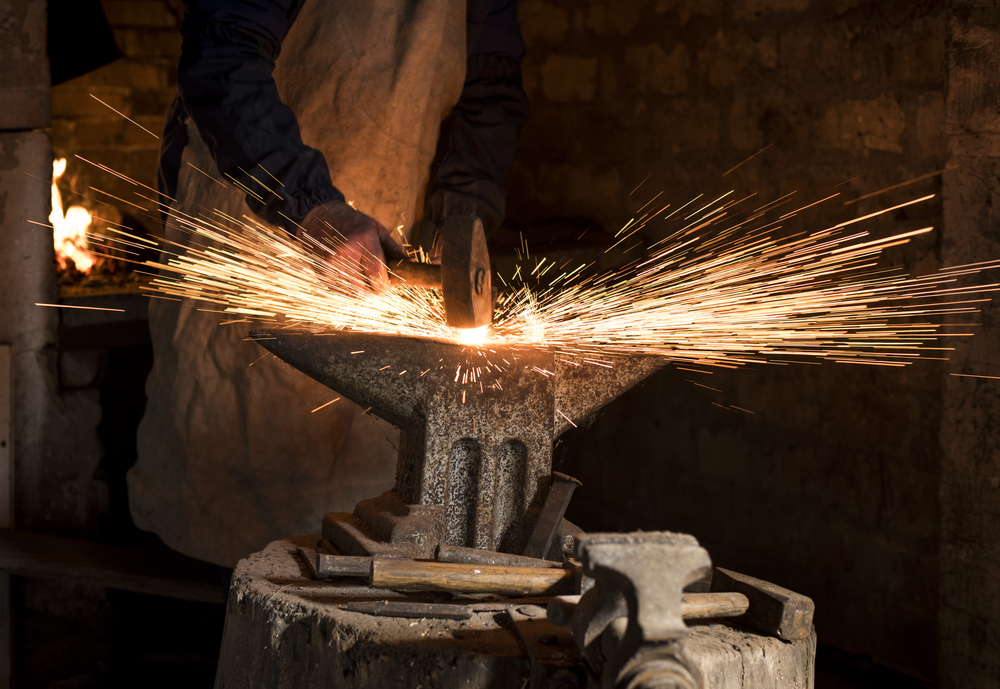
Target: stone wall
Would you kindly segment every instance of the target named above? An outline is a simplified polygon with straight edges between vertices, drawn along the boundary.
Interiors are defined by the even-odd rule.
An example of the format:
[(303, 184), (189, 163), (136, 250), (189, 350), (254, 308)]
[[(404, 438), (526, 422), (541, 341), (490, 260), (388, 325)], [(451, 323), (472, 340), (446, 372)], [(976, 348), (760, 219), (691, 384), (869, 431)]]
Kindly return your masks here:
[[(519, 12), (529, 51), (523, 70), (533, 109), (509, 183), (511, 217), (522, 223), (537, 217), (587, 215), (613, 233), (660, 190), (662, 203), (682, 204), (698, 194), (757, 192), (762, 204), (798, 189), (799, 206), (839, 191), (842, 196), (805, 214), (782, 231), (816, 229), (940, 189), (939, 176), (846, 207), (843, 202), (944, 168), (947, 158), (943, 133), (946, 15), (941, 2), (775, 0), (593, 0), (523, 0)], [(583, 480), (570, 517), (588, 529), (666, 528), (694, 533), (720, 564), (774, 581), (815, 598), (819, 640), (929, 680), (936, 676), (939, 564), (942, 374), (952, 366), (928, 361), (905, 370), (837, 365), (753, 366), (699, 377), (676, 369), (664, 371), (611, 406), (590, 428), (576, 431), (562, 444), (560, 469)], [(939, 198), (864, 226), (876, 236), (942, 223)], [(889, 259), (923, 274), (940, 266), (940, 233), (889, 252)], [(650, 224), (643, 232), (646, 246), (677, 226)], [(724, 178), (723, 173), (768, 146), (759, 155)], [(712, 403), (752, 410), (744, 414)]]
[[(943, 450), (941, 493), (942, 524), (940, 637), (941, 641), (941, 687), (995, 687), (1000, 671), (1000, 441), (996, 420), (1000, 419), (1000, 388), (997, 380), (950, 377), (945, 378), (941, 443)], [(1000, 93), (996, 86), (996, 65), (1000, 57), (1000, 10), (994, 2), (952, 1), (946, 121), (950, 156), (944, 186), (945, 232), (942, 255), (947, 264), (958, 265), (1000, 257), (1000, 232), (994, 223), (1000, 186)], [(994, 304), (984, 305), (979, 335), (958, 349), (949, 366), (949, 371), (982, 376), (1000, 376), (1000, 311)]]
[[(14, 123), (24, 131), (0, 132), (0, 342), (13, 342), (15, 349), (15, 526), (29, 530), (109, 540), (122, 537), (120, 524), (109, 518), (109, 473), (106, 466), (114, 450), (99, 440), (99, 428), (112, 426), (135, 410), (107, 407), (102, 420), (101, 393), (115, 374), (113, 352), (97, 349), (65, 349), (58, 336), (59, 328), (81, 325), (93, 312), (66, 312), (35, 306), (35, 302), (54, 303), (58, 300), (51, 230), (29, 222), (48, 222), (52, 155), (70, 158), (63, 194), (65, 205), (80, 203), (93, 210), (106, 209), (92, 186), (148, 209), (153, 205), (134, 195), (135, 186), (72, 158), (75, 153), (155, 187), (157, 140), (95, 100), (90, 93), (158, 134), (172, 93), (180, 42), (177, 33), (180, 3), (112, 0), (103, 4), (125, 58), (51, 90), (52, 115), (49, 119), (49, 74), (45, 40), (46, 2), (23, 0), (0, 8), (12, 16), (0, 25), (3, 72), (0, 89), (5, 104), (0, 126), (5, 128), (12, 112), (33, 112), (30, 107), (44, 99), (44, 116)], [(16, 577), (13, 584), (15, 673), (17, 687), (98, 686), (109, 672), (124, 662), (113, 654), (121, 645), (122, 596), (94, 585)], [(139, 215), (147, 229), (156, 229), (155, 216), (113, 199), (114, 213)], [(9, 27), (19, 27), (31, 40), (21, 41)], [(19, 81), (8, 89), (13, 74)]]
[[(159, 229), (152, 203), (135, 194), (151, 197), (152, 193), (75, 158), (75, 154), (155, 188), (158, 139), (113, 111), (112, 107), (158, 135), (174, 92), (176, 67), (180, 49), (178, 27), (181, 11), (179, 1), (108, 0), (102, 3), (123, 58), (51, 89), (52, 114), (49, 135), (34, 132), (29, 136), (45, 138), (45, 150), (31, 157), (37, 181), (50, 178), (52, 156), (68, 158), (67, 174), (60, 183), (64, 205), (81, 204), (102, 217), (117, 221), (127, 213), (152, 232)], [(43, 430), (32, 454), (19, 453), (17, 516), (21, 528), (95, 537), (102, 528), (100, 520), (109, 510), (107, 476), (100, 463), (106, 451), (97, 435), (102, 418), (100, 385), (108, 378), (108, 352), (103, 350), (58, 347), (55, 329), (85, 325), (92, 321), (92, 312), (60, 312), (33, 306), (33, 301), (56, 302), (55, 273), (51, 240), (43, 227), (27, 225), (41, 253), (30, 267), (33, 279), (17, 278), (23, 287), (41, 280), (47, 293), (25, 296), (25, 318), (45, 321), (49, 338), (34, 356), (47, 367), (47, 388), (33, 382), (32, 388), (49, 395), (50, 405), (45, 412), (31, 415)], [(40, 184), (40, 202), (28, 219), (47, 223), (49, 194), (47, 183)], [(44, 10), (39, 14), (40, 48), (44, 57)], [(15, 173), (10, 182), (23, 186), (29, 178)], [(40, 76), (48, 89), (48, 63)], [(48, 119), (33, 126), (49, 126)]]
[(0, 298), (0, 341), (13, 345), (15, 500), (18, 525), (38, 507), (42, 469), (47, 455), (47, 422), (55, 404), (54, 357), (56, 313), (34, 306), (35, 301), (51, 303), (55, 298), (55, 271), (51, 236), (42, 228), (31, 225), (29, 221), (47, 221), (50, 194), (45, 180), (50, 176), (51, 152), (48, 134), (38, 130), (49, 125), (49, 80), (45, 36), (45, 3), (25, 0), (0, 5), (0, 61), (8, 67), (0, 78), (0, 93), (5, 105), (0, 121)]
[(0, 131), (15, 131), (47, 126), (49, 122), (50, 97), (48, 79), (48, 65), (45, 37), (46, 6), (44, 2), (9, 0), (0, 5), (0, 16), (2, 23), (0, 30), (4, 40), (0, 46), (0, 62), (9, 67), (0, 73), (0, 90), (4, 98), (4, 106), (0, 111)]

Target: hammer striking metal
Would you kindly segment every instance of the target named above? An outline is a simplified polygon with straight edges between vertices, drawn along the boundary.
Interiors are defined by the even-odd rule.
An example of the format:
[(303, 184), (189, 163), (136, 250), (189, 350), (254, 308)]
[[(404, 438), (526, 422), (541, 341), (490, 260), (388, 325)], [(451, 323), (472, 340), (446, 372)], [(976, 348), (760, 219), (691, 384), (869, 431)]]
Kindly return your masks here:
[(472, 216), (448, 216), (439, 231), (442, 238), (441, 265), (404, 261), (389, 266), (390, 284), (394, 285), (404, 283), (410, 286), (442, 290), (447, 324), (452, 327), (466, 329), (489, 325), (492, 319), (493, 305), (490, 262), (484, 230), (480, 220)]

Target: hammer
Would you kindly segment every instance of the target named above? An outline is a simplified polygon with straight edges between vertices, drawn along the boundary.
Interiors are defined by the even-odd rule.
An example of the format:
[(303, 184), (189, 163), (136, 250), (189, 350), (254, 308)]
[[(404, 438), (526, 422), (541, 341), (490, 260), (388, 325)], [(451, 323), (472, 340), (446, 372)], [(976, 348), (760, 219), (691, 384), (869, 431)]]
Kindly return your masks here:
[(442, 243), (441, 265), (405, 261), (388, 266), (391, 285), (405, 284), (409, 286), (442, 290), (447, 323), (450, 327), (465, 329), (482, 327), (491, 324), (493, 305), (490, 262), (483, 225), (476, 216), (448, 216), (439, 230)]

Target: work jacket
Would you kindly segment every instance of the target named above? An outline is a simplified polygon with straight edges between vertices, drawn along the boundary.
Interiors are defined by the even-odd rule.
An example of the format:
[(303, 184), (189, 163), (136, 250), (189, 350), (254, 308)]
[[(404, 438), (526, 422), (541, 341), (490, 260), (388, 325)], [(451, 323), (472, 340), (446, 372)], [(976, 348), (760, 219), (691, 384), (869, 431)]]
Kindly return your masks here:
[[(345, 200), (344, 195), (331, 180), (326, 155), (303, 142), (295, 112), (282, 102), (272, 74), (284, 39), (306, 0), (188, 0), (182, 25), (183, 51), (178, 73), (178, 97), (167, 120), (161, 162), (161, 186), (174, 199), (181, 153), (186, 142), (184, 124), (190, 116), (223, 175), (258, 193), (245, 195), (247, 206), (259, 216), (294, 233), (297, 225), (316, 204)], [(478, 214), (489, 236), (503, 219), (505, 203), (503, 181), (510, 166), (519, 132), (528, 114), (527, 99), (521, 87), (520, 65), (524, 52), (514, 0), (469, 0), (466, 4), (465, 38), (467, 61), (465, 79), (460, 99), (441, 128), (438, 149), (426, 192), (428, 214), (435, 223), (450, 214)], [(261, 183), (273, 176), (282, 183), (262, 189)]]

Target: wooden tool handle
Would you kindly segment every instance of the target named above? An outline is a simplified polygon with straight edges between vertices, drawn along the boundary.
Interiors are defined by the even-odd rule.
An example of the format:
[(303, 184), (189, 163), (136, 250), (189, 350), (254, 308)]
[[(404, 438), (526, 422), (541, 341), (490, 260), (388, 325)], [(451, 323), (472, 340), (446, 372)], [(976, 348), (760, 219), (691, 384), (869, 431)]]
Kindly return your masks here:
[(388, 265), (390, 285), (403, 284), (414, 287), (441, 289), (441, 265), (403, 260), (397, 263)]
[(681, 611), (683, 619), (697, 619), (734, 617), (742, 615), (748, 610), (749, 604), (748, 598), (744, 595), (739, 593), (723, 593), (683, 593), (681, 601)]
[(407, 561), (403, 560), (375, 558), (372, 563), (371, 586), (388, 589), (474, 593), (493, 593), (502, 595), (531, 596), (567, 594), (572, 593), (574, 582), (573, 573), (568, 570)]
[[(681, 613), (684, 620), (737, 617), (747, 612), (749, 605), (749, 599), (742, 593), (683, 593), (681, 599)], [(580, 595), (563, 595), (554, 597), (548, 604), (548, 619), (556, 625), (564, 626), (571, 624), (574, 613), (581, 597)]]

